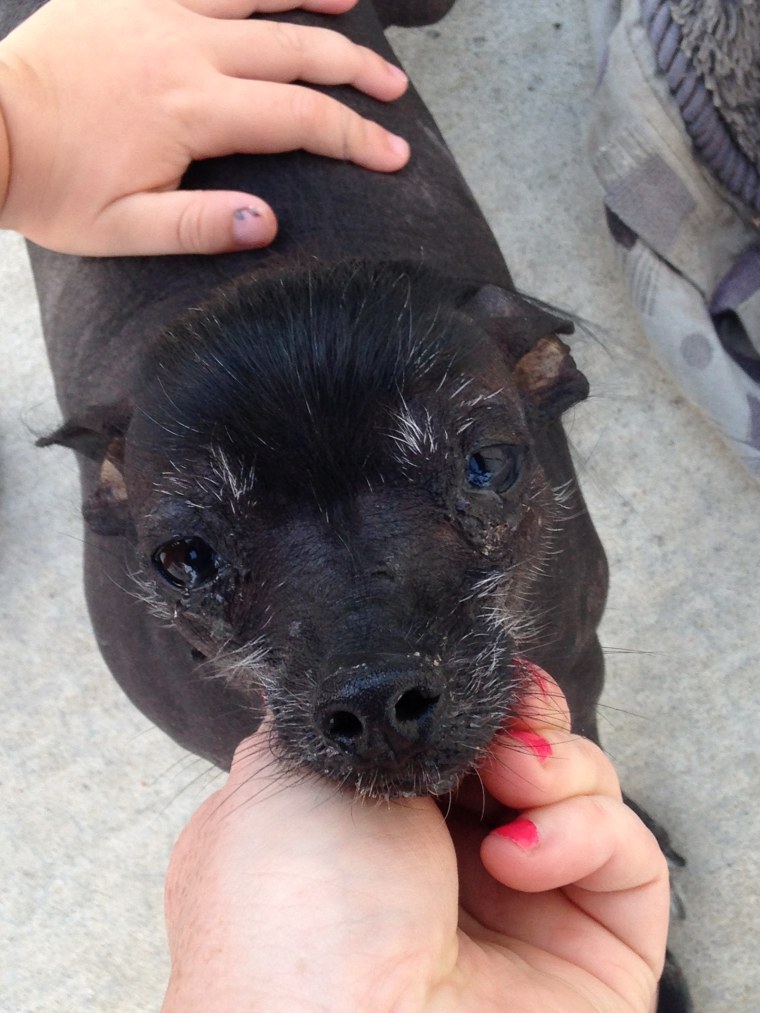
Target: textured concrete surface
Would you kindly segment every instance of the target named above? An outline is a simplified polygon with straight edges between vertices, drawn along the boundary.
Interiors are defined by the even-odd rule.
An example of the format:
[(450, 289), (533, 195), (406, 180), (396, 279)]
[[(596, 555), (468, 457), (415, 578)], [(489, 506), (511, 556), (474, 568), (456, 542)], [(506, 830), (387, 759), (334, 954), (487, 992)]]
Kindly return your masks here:
[[(603, 633), (610, 668), (601, 717), (603, 735), (629, 792), (667, 825), (690, 864), (678, 879), (688, 918), (674, 927), (673, 945), (689, 974), (699, 1013), (751, 1013), (760, 1008), (758, 839), (760, 831), (756, 678), (760, 667), (757, 632), (757, 489), (707, 422), (690, 407), (653, 360), (628, 307), (584, 153), (584, 126), (594, 75), (583, 5), (540, 0), (530, 5), (499, 0), (460, 0), (453, 14), (437, 28), (393, 33), (400, 53), (434, 111), (499, 237), (519, 286), (592, 319), (602, 340), (579, 339), (575, 350), (592, 382), (593, 396), (568, 423), (587, 499), (611, 559), (612, 591)], [(0, 380), (0, 629), (3, 682), (2, 773), (4, 818), (0, 822), (0, 1010), (14, 1011), (138, 1013), (158, 1009), (167, 968), (162, 921), (162, 879), (172, 840), (219, 775), (163, 738), (121, 695), (95, 652), (80, 590), (80, 519), (73, 460), (64, 451), (35, 451), (32, 438), (58, 421), (22, 245), (8, 234), (0, 236), (0, 339), (4, 360)]]

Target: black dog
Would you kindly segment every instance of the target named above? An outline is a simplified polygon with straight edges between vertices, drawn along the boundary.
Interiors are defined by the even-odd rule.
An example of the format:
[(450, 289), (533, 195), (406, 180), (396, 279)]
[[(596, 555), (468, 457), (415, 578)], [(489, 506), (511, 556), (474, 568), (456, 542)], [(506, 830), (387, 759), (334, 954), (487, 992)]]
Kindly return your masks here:
[[(414, 160), (404, 172), (388, 177), (303, 154), (222, 160), (195, 165), (186, 184), (198, 188), (248, 185), (282, 212), (281, 236), (270, 250), (214, 258), (88, 259), (31, 251), (49, 350), (66, 424), (43, 443), (67, 444), (81, 453), (87, 538), (87, 591), (93, 620), (105, 658), (134, 701), (182, 744), (223, 765), (258, 721), (262, 689), (277, 719), (278, 737), (294, 759), (381, 794), (447, 790), (480, 755), (520, 693), (519, 654), (544, 665), (564, 687), (578, 732), (595, 736), (594, 710), (602, 682), (602, 659), (595, 632), (607, 591), (605, 559), (583, 504), (557, 417), (588, 390), (557, 333), (571, 326), (516, 294), (495, 242), (424, 107), (413, 92), (386, 110), (345, 88), (340, 97), (413, 138)], [(365, 3), (339, 21), (342, 31), (390, 56), (373, 6)]]
[[(303, 154), (215, 160), (192, 167), (187, 187), (252, 189), (279, 210), (279, 238), (269, 250), (209, 258), (87, 259), (31, 250), (48, 348), (66, 423), (41, 444), (61, 443), (79, 451), (87, 528), (86, 581), (90, 611), (102, 654), (126, 692), (147, 715), (183, 745), (225, 767), (237, 743), (259, 724), (263, 697), (274, 715), (278, 748), (292, 761), (378, 796), (448, 792), (473, 767), (525, 688), (525, 657), (552, 672), (567, 695), (576, 731), (596, 739), (595, 710), (604, 677), (596, 631), (608, 587), (605, 558), (579, 492), (559, 417), (588, 390), (559, 334), (573, 330), (568, 322), (516, 293), (496, 243), (426, 109), (414, 92), (382, 110), (361, 94), (340, 89), (342, 100), (412, 140), (413, 160), (404, 171), (388, 177)], [(354, 40), (392, 57), (381, 27), (436, 19), (454, 0), (364, 3), (335, 23)], [(662, 994), (661, 1010), (687, 1007)], [(40, 4), (16, 4), (16, 21)], [(290, 19), (317, 24), (319, 17), (297, 14)]]

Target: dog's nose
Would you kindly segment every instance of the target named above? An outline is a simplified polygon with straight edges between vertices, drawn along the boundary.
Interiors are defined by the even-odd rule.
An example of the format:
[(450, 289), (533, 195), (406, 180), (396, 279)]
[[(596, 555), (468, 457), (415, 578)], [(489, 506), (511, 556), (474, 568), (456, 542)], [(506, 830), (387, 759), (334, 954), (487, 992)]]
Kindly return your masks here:
[(435, 669), (422, 669), (404, 657), (395, 663), (384, 662), (381, 666), (366, 663), (339, 670), (323, 685), (315, 711), (316, 723), (324, 738), (345, 753), (365, 762), (379, 764), (398, 763), (424, 750), (435, 724), (442, 693), (443, 679)]

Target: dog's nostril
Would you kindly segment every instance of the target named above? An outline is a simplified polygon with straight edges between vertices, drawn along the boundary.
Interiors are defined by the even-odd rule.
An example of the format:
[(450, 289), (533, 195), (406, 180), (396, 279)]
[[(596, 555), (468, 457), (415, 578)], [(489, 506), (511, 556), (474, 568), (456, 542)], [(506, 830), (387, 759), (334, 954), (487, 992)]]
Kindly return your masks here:
[(396, 665), (392, 664), (395, 659), (374, 666), (364, 663), (343, 670), (339, 669), (323, 683), (322, 691), (314, 706), (315, 729), (331, 749), (337, 749), (358, 764), (374, 765), (379, 769), (385, 765), (399, 765), (424, 752), (435, 737), (444, 710), (444, 681), (437, 669), (420, 671), (416, 656), (412, 659), (405, 656)]
[(440, 695), (427, 694), (416, 687), (405, 692), (395, 704), (395, 717), (400, 722), (413, 722), (418, 721), (427, 714), (432, 711), (440, 698)]
[(363, 731), (363, 726), (361, 720), (354, 714), (348, 711), (335, 711), (329, 717), (327, 723), (327, 732), (330, 737), (336, 741), (349, 743), (359, 738)]

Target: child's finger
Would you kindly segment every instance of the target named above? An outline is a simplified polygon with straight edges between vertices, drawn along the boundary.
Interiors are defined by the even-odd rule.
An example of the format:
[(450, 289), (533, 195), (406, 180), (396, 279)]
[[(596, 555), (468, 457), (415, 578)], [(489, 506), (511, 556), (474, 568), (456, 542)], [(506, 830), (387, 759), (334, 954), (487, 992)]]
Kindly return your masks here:
[(356, 5), (357, 0), (177, 0), (182, 6), (206, 16), (222, 19), (241, 19), (253, 14), (280, 13), (301, 9), (317, 13), (338, 14), (345, 12)]
[(484, 786), (502, 804), (515, 809), (546, 805), (579, 795), (606, 795), (620, 800), (621, 792), (617, 775), (612, 764), (599, 747), (587, 739), (567, 733), (544, 728), (539, 731), (517, 729), (501, 735), (480, 770)]
[(321, 85), (350, 85), (380, 100), (390, 101), (400, 97), (408, 83), (405, 73), (370, 49), (355, 44), (339, 32), (320, 28), (254, 21), (242, 23), (210, 22), (204, 33), (204, 41), (216, 55), (215, 64), (222, 73), (236, 77), (284, 83), (298, 81)]
[(86, 255), (98, 256), (117, 248), (121, 255), (207, 254), (262, 247), (271, 242), (277, 231), (277, 220), (271, 208), (261, 199), (243, 193), (220, 191), (169, 191), (161, 193), (139, 193), (119, 199), (105, 208), (82, 242), (76, 235), (47, 235), (45, 244), (53, 249), (60, 248)]
[[(409, 145), (377, 124), (364, 118), (336, 100), (308, 87), (266, 82), (253, 82), (224, 78), (218, 86), (210, 86), (202, 97), (203, 107), (197, 110), (198, 122), (202, 124), (202, 146), (191, 154), (196, 158), (211, 157), (232, 152), (271, 153), (304, 149), (318, 155), (347, 160), (377, 171), (393, 171), (402, 167), (409, 158)], [(256, 109), (256, 116), (246, 114)]]
[(516, 809), (545, 805), (577, 795), (608, 795), (619, 800), (621, 793), (617, 775), (611, 763), (597, 745), (570, 732), (570, 715), (564, 695), (554, 680), (539, 667), (520, 658), (515, 662), (530, 687), (521, 699), (517, 717), (497, 736), (486, 759), (479, 768), (484, 785), (490, 794), (505, 806)]
[(581, 796), (523, 813), (513, 822), (490, 833), (482, 842), (481, 857), (487, 871), (502, 884), (523, 893), (541, 893), (561, 888), (568, 899), (637, 953), (659, 974), (665, 946), (669, 897), (667, 864), (654, 837), (624, 803), (602, 796)]

